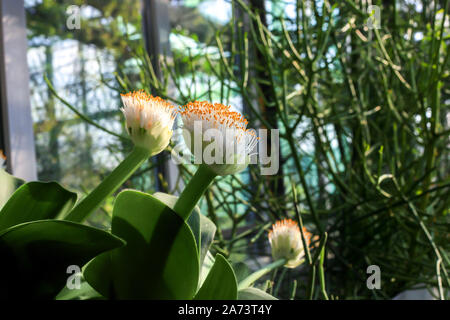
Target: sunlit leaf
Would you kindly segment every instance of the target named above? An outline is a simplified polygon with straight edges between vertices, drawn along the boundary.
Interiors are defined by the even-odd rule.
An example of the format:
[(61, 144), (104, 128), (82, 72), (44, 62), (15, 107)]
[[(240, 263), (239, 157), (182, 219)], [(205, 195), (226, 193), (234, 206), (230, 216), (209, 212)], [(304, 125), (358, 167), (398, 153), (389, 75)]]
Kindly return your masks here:
[[(196, 206), (192, 212), (187, 222), (193, 232), (197, 242), (197, 247), (200, 248), (200, 265), (202, 265), (206, 255), (210, 247), (214, 237), (216, 231), (216, 227), (214, 223), (204, 215), (202, 215), (198, 206)], [(165, 193), (157, 192), (153, 196), (160, 200), (168, 206), (173, 209), (174, 206), (178, 198), (177, 196), (171, 195)]]
[(68, 191), (59, 184), (55, 182), (29, 182), (17, 189), (4, 206), (0, 212), (0, 230), (25, 222), (62, 217), (72, 208), (76, 201), (77, 197), (76, 193)]
[(9, 174), (4, 170), (0, 168), (0, 210), (8, 200), (17, 188), (24, 183), (24, 181), (13, 176)]
[(195, 297), (195, 300), (235, 300), (237, 297), (237, 282), (236, 277), (232, 268), (228, 261), (221, 255), (217, 254), (215, 258), (215, 261), (209, 273)]
[(238, 291), (238, 300), (278, 300), (278, 299), (267, 293), (257, 288), (251, 287)]

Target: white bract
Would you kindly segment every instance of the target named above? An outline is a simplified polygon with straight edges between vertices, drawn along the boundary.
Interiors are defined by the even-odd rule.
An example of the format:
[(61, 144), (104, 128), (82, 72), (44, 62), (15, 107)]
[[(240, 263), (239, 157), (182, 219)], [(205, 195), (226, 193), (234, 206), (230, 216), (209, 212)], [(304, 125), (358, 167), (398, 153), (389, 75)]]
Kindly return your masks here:
[(6, 156), (4, 155), (2, 150), (0, 148), (0, 169), (6, 169)]
[(248, 122), (239, 112), (231, 111), (231, 107), (218, 103), (212, 103), (205, 101), (195, 101), (183, 106), (180, 112), (185, 130), (183, 134), (187, 144), (197, 161), (201, 159), (218, 175), (225, 175), (238, 173), (246, 168), (250, 161), (250, 153), (256, 146), (258, 139), (253, 130), (246, 129)]
[(158, 154), (168, 146), (173, 133), (172, 129), (176, 113), (174, 106), (159, 97), (154, 97), (142, 91), (136, 91), (121, 95), (124, 107), (121, 109), (126, 119), (126, 124), (127, 130), (132, 140), (136, 146), (148, 150), (151, 156)]
[[(290, 219), (285, 219), (274, 223), (268, 236), (272, 252), (272, 256), (274, 260), (286, 259), (285, 267), (294, 268), (301, 264), (305, 255), (305, 252), (301, 236), (300, 230), (296, 222)], [(306, 242), (309, 247), (311, 239), (311, 234), (303, 227)]]

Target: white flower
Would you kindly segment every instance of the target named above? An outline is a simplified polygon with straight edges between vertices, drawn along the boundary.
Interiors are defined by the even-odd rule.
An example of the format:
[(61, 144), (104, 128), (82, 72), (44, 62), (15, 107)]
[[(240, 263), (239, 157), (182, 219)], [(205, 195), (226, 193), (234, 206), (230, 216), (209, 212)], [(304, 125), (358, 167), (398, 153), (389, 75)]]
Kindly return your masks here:
[[(194, 155), (196, 159), (200, 157), (217, 175), (235, 174), (245, 169), (248, 165), (250, 161), (250, 153), (256, 145), (258, 140), (253, 130), (246, 129), (248, 122), (239, 112), (231, 111), (231, 107), (218, 103), (212, 103), (205, 101), (195, 101), (183, 106), (180, 112), (184, 126), (184, 136), (186, 143)], [(200, 147), (194, 144), (200, 140)]]
[[(301, 264), (305, 255), (305, 251), (302, 242), (300, 230), (296, 222), (290, 219), (285, 219), (274, 223), (268, 236), (272, 251), (272, 256), (275, 261), (281, 259), (286, 259), (285, 267), (294, 268)], [(303, 231), (307, 245), (310, 246), (311, 234), (304, 227)]]
[(176, 113), (174, 106), (159, 97), (153, 97), (142, 90), (126, 93), (128, 94), (120, 94), (125, 108), (121, 109), (126, 119), (126, 125), (128, 133), (136, 146), (149, 150), (151, 156), (159, 153), (165, 149), (169, 143), (173, 133), (172, 129)]
[(0, 149), (0, 169), (6, 169), (6, 157), (3, 153), (3, 150)]

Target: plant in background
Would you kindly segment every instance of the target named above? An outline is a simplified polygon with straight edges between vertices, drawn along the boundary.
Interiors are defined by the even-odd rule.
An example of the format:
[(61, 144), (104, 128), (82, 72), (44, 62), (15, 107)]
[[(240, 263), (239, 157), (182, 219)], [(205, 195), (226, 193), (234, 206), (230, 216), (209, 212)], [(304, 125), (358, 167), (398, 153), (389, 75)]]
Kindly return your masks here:
[[(297, 223), (290, 219), (283, 219), (285, 220), (278, 221), (272, 226), (272, 230), (270, 231), (268, 236), (271, 248), (272, 256), (275, 261), (282, 260), (285, 267), (294, 268), (301, 264), (304, 261), (305, 251), (299, 227)], [(306, 245), (309, 246), (311, 242), (311, 235), (303, 226), (303, 233)]]
[[(274, 262), (249, 275), (239, 283), (239, 289), (243, 290), (247, 288), (259, 279), (268, 273), (282, 266), (292, 269), (297, 267), (305, 261), (304, 257), (308, 252), (308, 260), (311, 260), (309, 250), (312, 235), (303, 227), (301, 232), (297, 223), (291, 219), (283, 219), (272, 225), (272, 230), (269, 231), (268, 237)], [(321, 247), (323, 248), (324, 241)], [(326, 238), (326, 234), (325, 236), (322, 240)]]

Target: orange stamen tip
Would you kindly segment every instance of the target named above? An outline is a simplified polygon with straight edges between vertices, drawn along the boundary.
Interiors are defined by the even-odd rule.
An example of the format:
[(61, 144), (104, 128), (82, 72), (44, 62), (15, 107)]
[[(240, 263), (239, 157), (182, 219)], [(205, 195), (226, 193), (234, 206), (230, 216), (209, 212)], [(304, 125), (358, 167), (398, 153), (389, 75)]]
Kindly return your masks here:
[[(285, 219), (277, 221), (272, 225), (272, 229), (270, 230), (268, 235), (269, 239), (271, 238), (274, 231), (293, 228), (296, 231), (300, 233), (300, 229), (296, 221), (295, 221), (291, 219)], [(306, 242), (309, 244), (311, 242), (312, 234), (305, 228), (307, 227), (303, 227), (302, 229), (305, 237)]]
[(165, 100), (158, 96), (154, 96), (150, 94), (149, 94), (142, 89), (140, 90), (131, 91), (127, 93), (121, 93), (120, 95), (123, 97), (129, 98), (145, 102), (153, 102), (157, 103), (162, 104), (166, 107), (170, 108), (174, 108), (174, 106)]
[(207, 101), (193, 101), (181, 107), (180, 115), (189, 117), (192, 115), (196, 115), (204, 120), (217, 122), (223, 125), (227, 125), (228, 127), (243, 130), (247, 132), (246, 126), (248, 123), (247, 119), (242, 115), (239, 112), (231, 111), (231, 106), (227, 106), (220, 103), (211, 103)]

